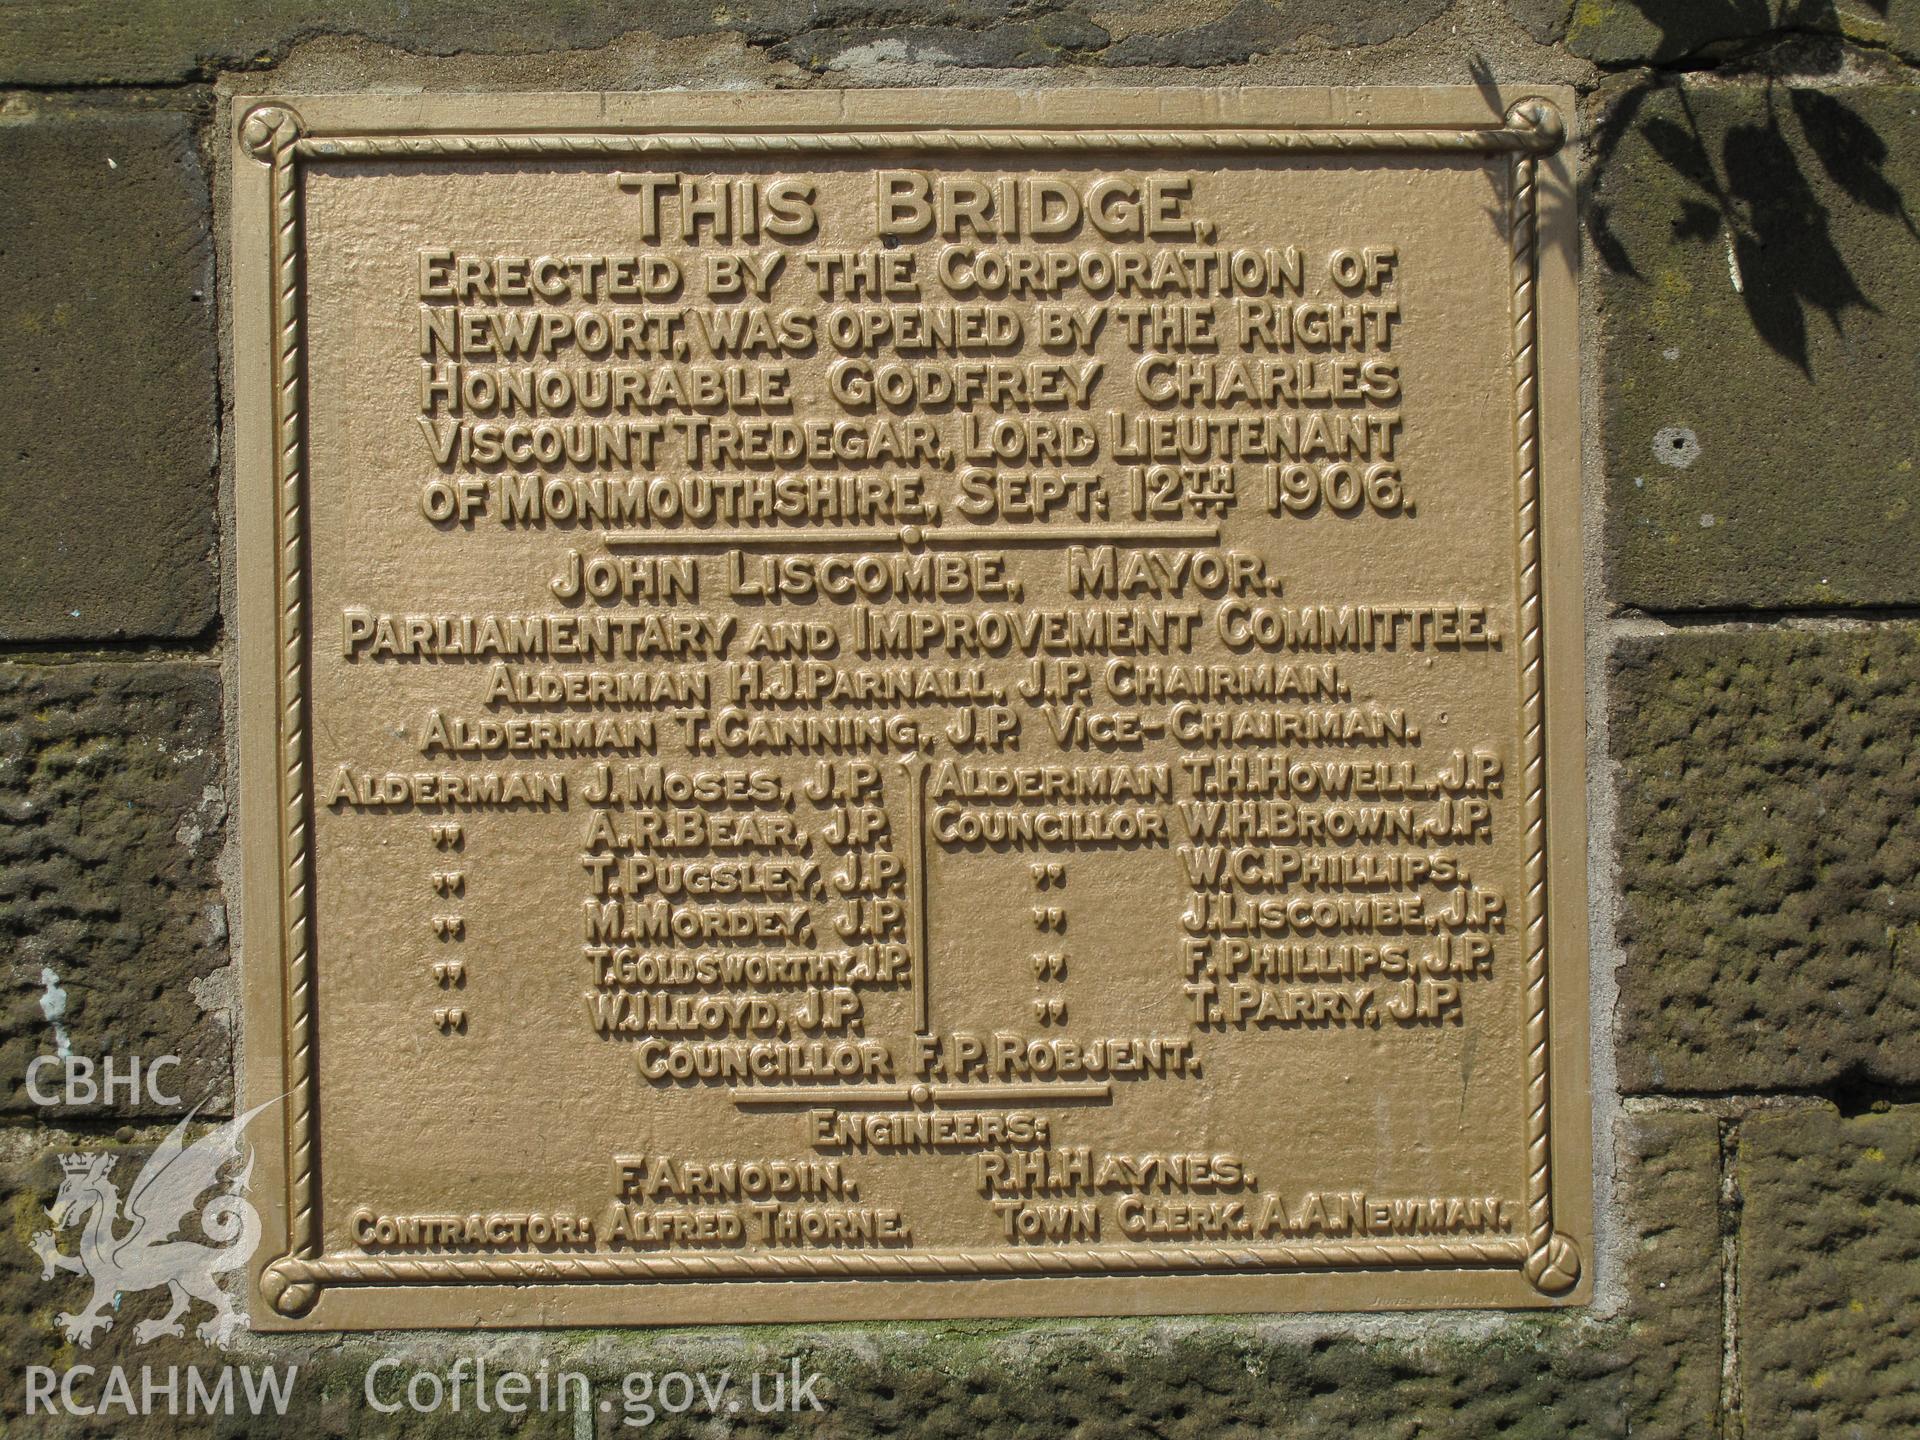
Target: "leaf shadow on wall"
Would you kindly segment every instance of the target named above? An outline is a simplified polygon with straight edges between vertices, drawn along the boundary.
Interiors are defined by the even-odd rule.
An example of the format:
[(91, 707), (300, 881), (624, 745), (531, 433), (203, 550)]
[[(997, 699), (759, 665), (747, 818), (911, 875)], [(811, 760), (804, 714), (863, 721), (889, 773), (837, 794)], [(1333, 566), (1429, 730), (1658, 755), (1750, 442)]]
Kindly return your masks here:
[[(1561, 186), (1542, 186), (1536, 193), (1536, 233), (1542, 246), (1560, 254), (1571, 268), (1577, 268), (1578, 226), (1564, 223), (1565, 212), (1576, 207), (1578, 201)], [(1505, 164), (1488, 168), (1492, 183), (1492, 198), (1484, 213), (1497, 234), (1505, 237), (1511, 234), (1513, 193), (1510, 182), (1511, 169)], [(1506, 112), (1506, 97), (1490, 66), (1477, 56), (1468, 59), (1469, 75), (1495, 118)]]
[[(1604, 185), (1604, 169), (1633, 131), (1692, 191), (1670, 220), (1674, 239), (1724, 246), (1730, 278), (1760, 339), (1810, 379), (1809, 320), (1816, 311), (1839, 334), (1849, 310), (1877, 313), (1834, 237), (1833, 218), (1802, 157), (1810, 153), (1825, 177), (1853, 203), (1904, 228), (1903, 243), (1920, 242), (1920, 233), (1899, 188), (1887, 171), (1889, 144), (1841, 91), (1795, 87), (1768, 76), (1761, 87), (1762, 113), (1726, 128), (1717, 146), (1710, 142), (1687, 87), (1652, 80), (1622, 95), (1592, 138), (1597, 161), (1588, 182), (1597, 196)], [(1703, 29), (1702, 9), (1720, 32), (1773, 25), (1797, 31), (1826, 31), (1839, 25), (1832, 0), (1787, 0), (1775, 15), (1764, 0), (1689, 0), (1687, 30)], [(1588, 232), (1597, 255), (1614, 272), (1643, 280), (1627, 245), (1611, 224), (1608, 204), (1596, 201), (1589, 209)], [(1632, 0), (1649, 22), (1667, 29), (1676, 6), (1669, 0)], [(1680, 119), (1642, 114), (1652, 96), (1676, 96)], [(1825, 42), (1825, 63), (1837, 70), (1843, 57), (1838, 39)], [(1858, 0), (1884, 17), (1892, 0)]]

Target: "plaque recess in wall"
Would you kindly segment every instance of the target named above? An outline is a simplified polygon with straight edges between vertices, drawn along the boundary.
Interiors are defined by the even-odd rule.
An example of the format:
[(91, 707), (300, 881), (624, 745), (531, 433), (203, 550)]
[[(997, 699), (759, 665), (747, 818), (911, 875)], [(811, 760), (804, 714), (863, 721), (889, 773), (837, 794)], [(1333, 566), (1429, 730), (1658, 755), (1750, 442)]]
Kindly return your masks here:
[(1574, 234), (1564, 92), (1459, 90), (251, 98), (234, 102), (232, 167), (246, 1070), (265, 1234), (253, 1270), (255, 1324), (290, 1329), (1541, 1305), (1584, 1301), (1591, 1286)]

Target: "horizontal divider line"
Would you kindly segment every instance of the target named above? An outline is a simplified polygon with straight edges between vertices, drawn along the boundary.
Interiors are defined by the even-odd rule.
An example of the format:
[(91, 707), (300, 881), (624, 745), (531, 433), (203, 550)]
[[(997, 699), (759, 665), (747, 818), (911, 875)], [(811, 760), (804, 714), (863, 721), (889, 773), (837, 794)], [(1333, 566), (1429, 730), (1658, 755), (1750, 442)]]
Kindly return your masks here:
[(801, 1087), (735, 1087), (729, 1094), (734, 1103), (741, 1106), (813, 1103), (852, 1105), (930, 1103), (943, 1105), (989, 1103), (1008, 1101), (1110, 1101), (1111, 1085), (1106, 1082), (1061, 1082), (1057, 1083), (908, 1086), (836, 1085)]
[(1086, 541), (1131, 544), (1184, 541), (1217, 542), (1220, 533), (1218, 525), (1196, 524), (1114, 525), (952, 528), (906, 526), (897, 531), (849, 527), (804, 531), (718, 530), (686, 531), (609, 531), (603, 538), (607, 547), (749, 547), (810, 548), (851, 546), (872, 547), (895, 543), (910, 547), (959, 548)]

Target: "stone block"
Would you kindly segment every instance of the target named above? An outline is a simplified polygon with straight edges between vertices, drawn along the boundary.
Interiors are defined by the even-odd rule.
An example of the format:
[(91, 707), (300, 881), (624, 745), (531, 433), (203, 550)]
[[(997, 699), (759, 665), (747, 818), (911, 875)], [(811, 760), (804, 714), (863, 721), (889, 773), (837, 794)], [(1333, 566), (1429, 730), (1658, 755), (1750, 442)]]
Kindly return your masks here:
[(215, 474), (217, 409), (208, 188), (189, 116), (172, 112), (43, 112), (0, 125), (0, 189), (7, 215), (0, 237), (0, 640), (60, 640), (198, 636), (213, 623), (217, 607)]
[(747, 0), (720, 9), (686, 0), (661, 0), (642, 6), (630, 0), (557, 0), (534, 7), (491, 0), (221, 0), (83, 0), (79, 5), (48, 5), (42, 0), (0, 0), (0, 83), (45, 85), (164, 84), (209, 77), (216, 71), (280, 59), (297, 40), (323, 35), (357, 36), (420, 54), (526, 54), (597, 48), (632, 30), (677, 35), (734, 31), (757, 37), (791, 34), (808, 24), (809, 7), (794, 0)]
[(1746, 1433), (1802, 1440), (1834, 1436), (1890, 1436), (1920, 1433), (1920, 1105), (1900, 1105), (1847, 1118), (1830, 1106), (1751, 1115), (1740, 1126), (1737, 1175), (1743, 1204), (1739, 1229), (1739, 1371)]
[(1920, 202), (1920, 122), (1908, 87), (1793, 88), (1771, 83), (1636, 89), (1615, 96), (1597, 124), (1596, 198), (1588, 220), (1602, 304), (1610, 598), (1621, 605), (1655, 611), (1908, 604), (1920, 599), (1920, 499), (1920, 412), (1910, 402), (1920, 385), (1920, 235), (1911, 208)]
[[(850, 71), (872, 63), (925, 63), (959, 67), (1021, 70), (1058, 64), (1082, 52), (1098, 49), (1108, 43), (1108, 32), (1081, 15), (1040, 9), (1032, 15), (984, 21), (976, 25), (912, 23), (908, 24), (813, 25), (769, 47), (771, 56), (815, 72)], [(949, 7), (931, 7), (936, 13)]]
[[(126, 1203), (174, 1126), (124, 1127), (113, 1136), (21, 1127), (0, 1130), (0, 1208), (8, 1229), (0, 1250), (0, 1307), (9, 1319), (0, 1330), (0, 1358), (10, 1382), (0, 1389), (0, 1432), (26, 1440), (72, 1440), (81, 1436), (172, 1440), (329, 1434), (313, 1425), (319, 1386), (308, 1348), (275, 1354), (242, 1327), (201, 1334), (218, 1313), (214, 1304), (191, 1293), (180, 1314), (168, 1322), (173, 1299), (164, 1277), (184, 1278), (202, 1290), (205, 1261), (222, 1250), (213, 1238), (236, 1212), (224, 1196), (245, 1173), (245, 1151), (216, 1172), (215, 1184), (180, 1204), (185, 1212), (144, 1225)], [(208, 1135), (211, 1126), (190, 1122), (174, 1154)], [(239, 1314), (245, 1312), (234, 1272), (217, 1273)], [(250, 1248), (251, 1218), (242, 1217), (232, 1244)], [(105, 1165), (69, 1178), (69, 1160)], [(284, 1406), (265, 1380), (271, 1366)], [(101, 1305), (92, 1303), (102, 1280), (107, 1286)], [(71, 1324), (90, 1314), (105, 1324)]]
[[(599, 49), (631, 34), (672, 38), (733, 33), (809, 69), (830, 70), (880, 62), (1021, 68), (1080, 55), (1111, 65), (1196, 67), (1241, 63), (1262, 55), (1374, 45), (1409, 35), (1447, 10), (1446, 0), (1143, 0), (1094, 5), (1075, 0), (928, 0), (908, 8), (878, 0), (746, 0), (720, 7), (688, 0), (562, 0), (532, 8), (489, 0), (333, 0), (149, 0), (137, 5), (100, 0), (58, 8), (35, 0), (0, 0), (0, 82), (27, 85), (167, 84), (210, 77), (218, 71), (273, 64), (300, 41), (329, 36), (356, 37), (418, 55), (542, 55)], [(1129, 36), (1107, 52), (1108, 30)], [(1150, 18), (1149, 33), (1132, 34), (1140, 17)]]
[(1621, 945), (1618, 1065), (1626, 1091), (1764, 1090), (1865, 1082), (1920, 1082), (1920, 815), (1920, 631), (1908, 624), (1862, 628), (1698, 631), (1625, 642), (1616, 654), (1612, 680), (1612, 745), (1617, 764)]
[[(1308, 45), (1354, 48), (1381, 43), (1410, 34), (1446, 10), (1445, 0), (1391, 0), (1357, 4), (1334, 0), (1312, 0), (1308, 3), (1271, 4), (1264, 0), (1240, 0), (1222, 13), (1176, 29), (1125, 36), (1105, 53), (1105, 62), (1114, 66), (1181, 66), (1195, 68), (1243, 64), (1259, 56), (1286, 52)], [(1133, 9), (1165, 11), (1159, 6), (1138, 5)]]
[(1633, 1436), (1681, 1439), (1719, 1433), (1724, 1304), (1719, 1203), (1720, 1142), (1717, 1118), (1697, 1111), (1624, 1114), (1619, 1121), (1619, 1192), (1624, 1220), (1623, 1246), (1628, 1296), (1628, 1334), (1622, 1347), (1629, 1360), (1626, 1413)]
[[(202, 663), (86, 663), (59, 665), (0, 663), (0, 953), (5, 953), (5, 1000), (0, 1012), (0, 1112), (39, 1111), (25, 1089), (28, 1066), (39, 1055), (114, 1058), (124, 1068), (134, 1058), (181, 1057), (159, 1087), (190, 1105), (231, 1096), (231, 1024), (207, 978), (228, 964), (226, 918), (215, 869), (226, 818), (218, 671)], [(118, 1115), (167, 1113), (143, 1089), (142, 1099), (59, 1107), (61, 1112)], [(39, 1090), (46, 1095), (59, 1076), (43, 1072)]]
[(1564, 42), (1574, 53), (1607, 67), (1658, 64), (1763, 45), (1786, 35), (1826, 35), (1867, 46), (1884, 47), (1909, 57), (1920, 51), (1920, 4), (1912, 0), (1509, 0), (1515, 16), (1542, 42)]

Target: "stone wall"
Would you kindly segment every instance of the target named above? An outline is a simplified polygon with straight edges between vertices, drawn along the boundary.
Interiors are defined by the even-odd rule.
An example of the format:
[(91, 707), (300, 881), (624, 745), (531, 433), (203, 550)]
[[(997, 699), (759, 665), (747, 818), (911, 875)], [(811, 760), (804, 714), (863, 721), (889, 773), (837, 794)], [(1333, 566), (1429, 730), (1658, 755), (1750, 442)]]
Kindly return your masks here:
[[(78, 1279), (43, 1280), (32, 1246), (69, 1150), (142, 1153), (175, 1115), (145, 1093), (44, 1108), (23, 1085), (39, 1053), (180, 1055), (166, 1089), (230, 1114), (237, 1051), (231, 814), (228, 434), (216, 193), (227, 94), (265, 90), (1315, 83), (1571, 82), (1583, 98), (1595, 1097), (1601, 1231), (1596, 1304), (1557, 1314), (885, 1325), (492, 1336), (482, 1347), (501, 1364), (571, 1366), (607, 1383), (646, 1368), (818, 1369), (825, 1413), (737, 1419), (728, 1433), (938, 1436), (1887, 1436), (1920, 1430), (1920, 485), (1920, 0), (740, 0), (731, 4), (413, 0), (0, 0), (0, 1193), (0, 1418), (7, 1434), (403, 1434), (361, 1399), (364, 1367), (387, 1353), (435, 1367), (473, 1348), (448, 1336), (240, 1341), (232, 1360), (302, 1367), (284, 1423), (25, 1416), (24, 1367), (206, 1362), (192, 1340), (132, 1344), (161, 1297), (133, 1297), (91, 1352), (63, 1343), (53, 1316), (83, 1299)], [(567, 1417), (443, 1415), (404, 1434), (623, 1434), (618, 1412)], [(711, 1433), (688, 1416), (659, 1433)]]

